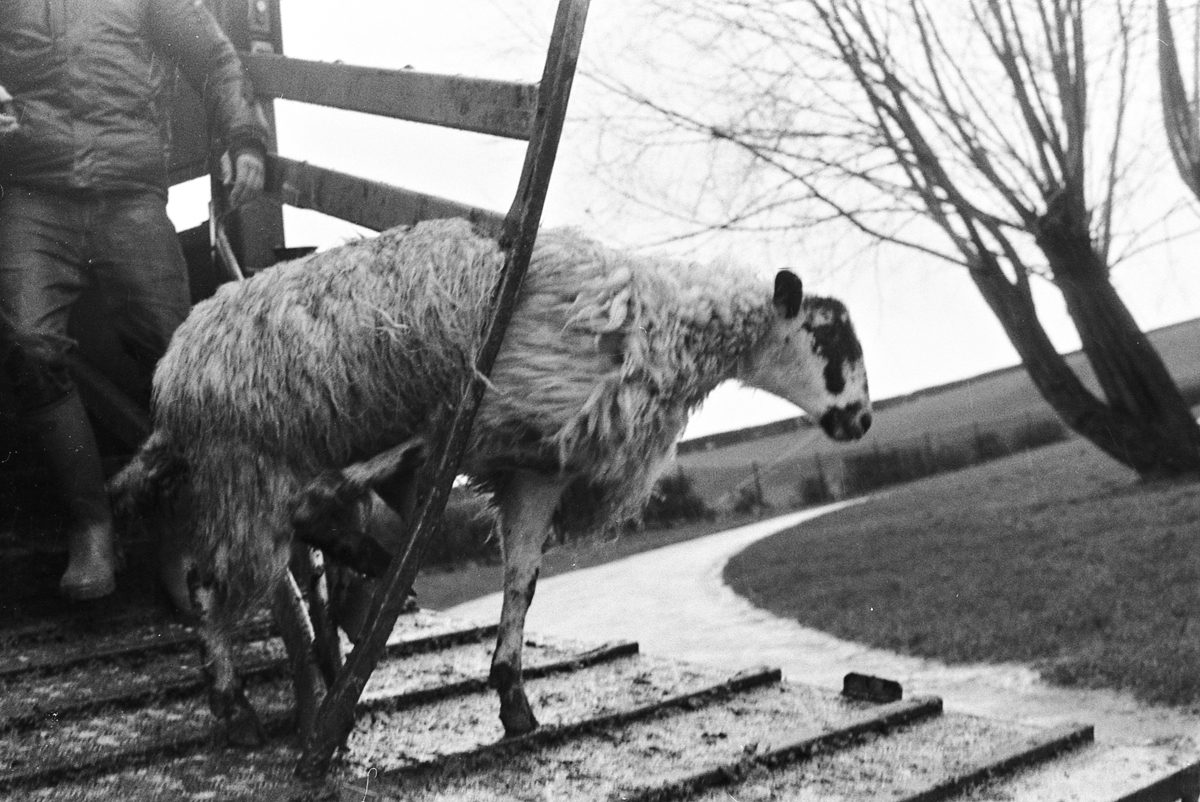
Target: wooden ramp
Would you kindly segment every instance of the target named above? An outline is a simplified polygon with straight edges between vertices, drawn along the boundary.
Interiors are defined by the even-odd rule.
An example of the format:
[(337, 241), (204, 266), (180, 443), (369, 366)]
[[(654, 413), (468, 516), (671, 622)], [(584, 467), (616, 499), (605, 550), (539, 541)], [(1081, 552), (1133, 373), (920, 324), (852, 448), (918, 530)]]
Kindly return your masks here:
[(247, 623), (241, 648), (243, 670), (272, 738), (267, 748), (253, 753), (216, 747), (190, 630), (144, 608), (138, 615), (116, 611), (86, 620), (51, 613), (0, 629), (0, 800), (62, 799), (281, 800), (767, 800), (1144, 800), (1196, 800), (1200, 762), (1164, 749), (1111, 747), (1094, 743), (1087, 724), (1045, 730), (946, 712), (936, 695), (894, 697), (896, 688), (875, 683), (878, 702), (782, 681), (778, 669), (752, 666), (734, 675), (643, 655), (635, 643), (586, 644), (533, 639), (527, 649), (528, 690), (544, 726), (527, 737), (503, 740), (495, 694), (485, 686), (495, 626), (463, 623), (420, 610), (401, 617), (357, 710), (357, 725), (326, 778), (308, 783), (293, 778), (299, 748), (291, 735), (290, 684), (282, 664), (282, 646), (264, 619)]

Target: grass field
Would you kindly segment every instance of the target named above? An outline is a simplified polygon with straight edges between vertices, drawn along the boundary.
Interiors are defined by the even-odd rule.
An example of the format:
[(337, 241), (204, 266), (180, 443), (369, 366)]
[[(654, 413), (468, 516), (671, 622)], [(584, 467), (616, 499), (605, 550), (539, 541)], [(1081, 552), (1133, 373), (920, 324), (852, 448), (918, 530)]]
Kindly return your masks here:
[(1200, 706), (1200, 485), (1194, 483), (1140, 484), (1134, 475), (1080, 440), (1073, 441), (906, 485), (868, 501), (759, 542), (729, 562), (724, 576), (734, 589), (764, 608), (841, 637), (905, 653), (953, 661), (1022, 661), (1039, 667), (1047, 680), (1066, 685), (1128, 689), (1146, 701)]

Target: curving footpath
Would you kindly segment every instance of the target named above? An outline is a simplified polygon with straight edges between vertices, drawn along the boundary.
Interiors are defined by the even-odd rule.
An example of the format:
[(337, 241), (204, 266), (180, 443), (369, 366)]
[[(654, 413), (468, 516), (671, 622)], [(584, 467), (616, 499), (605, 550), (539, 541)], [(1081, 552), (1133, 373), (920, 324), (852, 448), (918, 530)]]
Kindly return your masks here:
[[(840, 504), (789, 514), (541, 581), (526, 624), (529, 632), (546, 636), (592, 641), (623, 638), (639, 640), (645, 652), (737, 670), (757, 664), (777, 665), (791, 681), (840, 689), (843, 676), (850, 670), (901, 681), (907, 695), (928, 693), (942, 696), (948, 709), (1005, 720), (1047, 726), (1083, 720), (1095, 724), (1097, 740), (1130, 745), (1167, 744), (1193, 749), (1200, 743), (1200, 717), (1174, 708), (1148, 706), (1121, 692), (1056, 688), (1041, 681), (1035, 671), (1018, 664), (950, 665), (866, 647), (813, 630), (755, 607), (723, 584), (722, 571), (729, 559), (754, 541), (845, 506)], [(501, 601), (498, 593), (449, 609), (449, 615), (472, 619), (498, 620)]]

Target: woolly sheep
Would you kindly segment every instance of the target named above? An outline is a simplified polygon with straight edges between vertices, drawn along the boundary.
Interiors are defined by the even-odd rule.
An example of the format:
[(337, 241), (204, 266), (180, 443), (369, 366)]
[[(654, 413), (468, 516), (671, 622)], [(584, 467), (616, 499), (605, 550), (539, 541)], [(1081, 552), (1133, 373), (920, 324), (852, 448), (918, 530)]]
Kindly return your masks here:
[[(361, 489), (386, 476), (416, 450), (460, 397), (471, 370), (504, 252), (463, 220), (442, 220), (394, 230), (273, 268), (243, 283), (228, 284), (194, 310), (175, 335), (154, 379), (154, 432), (133, 461), (112, 483), (116, 501), (169, 496), (170, 527), (189, 552), (191, 588), (209, 655), (213, 710), (225, 722), (229, 739), (253, 742), (261, 733), (233, 671), (229, 635), (240, 614), (274, 594), (276, 616), (294, 615), (281, 600), (295, 593), (288, 565), (297, 502), (333, 470), (356, 476)], [(462, 471), (495, 495), (505, 570), (503, 608), (491, 673), (506, 734), (517, 735), (538, 726), (521, 685), (521, 652), (525, 615), (533, 595), (545, 539), (553, 520), (595, 530), (622, 522), (642, 508), (690, 414), (719, 383), (733, 378), (796, 403), (837, 440), (858, 439), (870, 426), (870, 405), (861, 349), (845, 309), (836, 299), (803, 296), (800, 278), (784, 270), (772, 281), (729, 267), (706, 267), (618, 252), (569, 229), (541, 231), (521, 295), (475, 423)], [(559, 509), (566, 489), (573, 484), (586, 490), (587, 508)]]

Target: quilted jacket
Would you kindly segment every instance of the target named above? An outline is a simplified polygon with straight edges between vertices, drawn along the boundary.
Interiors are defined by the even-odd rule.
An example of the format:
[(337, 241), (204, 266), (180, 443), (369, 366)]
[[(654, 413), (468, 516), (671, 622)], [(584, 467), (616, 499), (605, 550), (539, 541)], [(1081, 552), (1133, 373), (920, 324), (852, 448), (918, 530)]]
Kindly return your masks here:
[(14, 133), (0, 137), (0, 184), (13, 183), (55, 190), (166, 190), (169, 140), (168, 108), (176, 68), (203, 96), (211, 129), (224, 149), (265, 148), (266, 130), (234, 48), (200, 0), (0, 0), (0, 84), (10, 92), (20, 128)]

